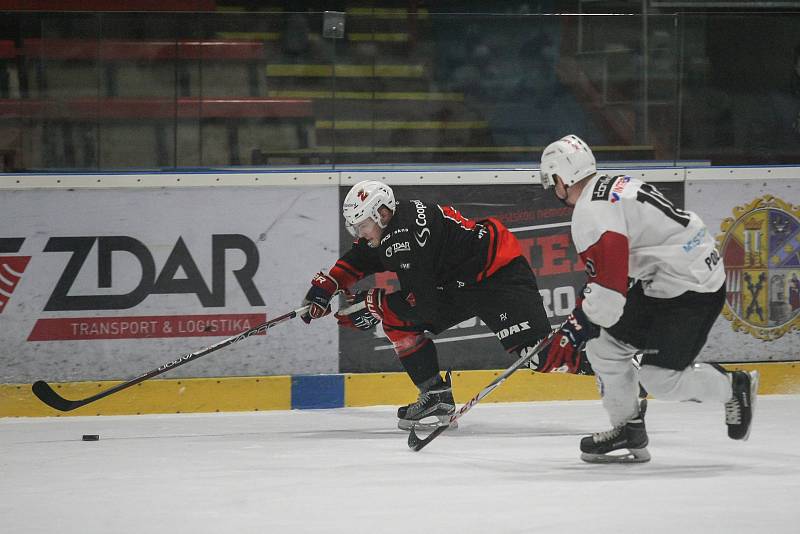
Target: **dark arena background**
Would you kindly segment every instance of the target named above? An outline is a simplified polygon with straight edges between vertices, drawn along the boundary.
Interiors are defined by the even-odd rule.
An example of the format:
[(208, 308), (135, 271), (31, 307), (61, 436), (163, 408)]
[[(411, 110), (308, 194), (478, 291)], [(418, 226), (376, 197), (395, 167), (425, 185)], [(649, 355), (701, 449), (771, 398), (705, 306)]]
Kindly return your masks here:
[[(800, 2), (787, 1), (405, 0), (272, 1), (261, 0), (0, 0), (0, 524), (4, 533), (406, 532), (411, 529), (463, 532), (642, 532), (796, 533), (799, 529), (800, 348)], [(341, 328), (332, 314), (304, 324), (304, 299), (317, 272), (326, 273), (354, 243), (343, 218), (343, 200), (356, 183), (370, 179), (391, 187), (396, 198), (453, 206), (469, 219), (496, 218), (511, 231), (533, 271), (550, 326), (556, 330), (572, 315), (588, 276), (573, 241), (572, 212), (543, 187), (540, 163), (546, 145), (573, 133), (591, 146), (598, 173), (645, 181), (662, 193), (662, 207), (697, 213), (705, 229), (676, 247), (687, 252), (703, 240), (725, 271), (725, 301), (695, 363), (759, 375), (758, 387), (743, 394), (754, 415), (748, 440), (729, 440), (725, 423), (736, 416), (730, 403), (671, 402), (641, 390), (651, 461), (637, 465), (598, 465), (581, 462), (580, 439), (607, 428), (603, 383), (596, 376), (534, 372), (476, 317), (432, 337), (442, 372), (451, 371), (455, 409), (434, 427), (399, 430), (397, 408), (424, 398), (408, 376), (380, 325), (367, 332)], [(361, 279), (355, 288), (398, 290), (397, 276), (387, 271)], [(646, 221), (628, 221), (627, 236), (643, 230)], [(344, 296), (333, 297), (333, 312), (346, 306)]]

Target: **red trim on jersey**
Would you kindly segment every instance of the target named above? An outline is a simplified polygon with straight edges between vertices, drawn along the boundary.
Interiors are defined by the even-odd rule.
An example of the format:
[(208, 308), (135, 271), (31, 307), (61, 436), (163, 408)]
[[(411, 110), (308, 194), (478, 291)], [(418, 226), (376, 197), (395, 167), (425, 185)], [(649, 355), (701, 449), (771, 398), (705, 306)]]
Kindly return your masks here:
[(579, 255), (587, 266), (588, 282), (597, 284), (626, 296), (628, 283), (628, 269), (629, 247), (627, 237), (616, 232), (606, 231), (600, 239)]
[(337, 281), (339, 290), (346, 290), (364, 277), (364, 273), (349, 263), (341, 259), (339, 259), (331, 269), (329, 275)]
[(447, 205), (443, 206), (440, 205), (439, 208), (445, 218), (449, 219), (455, 222), (465, 229), (470, 230), (474, 229), (476, 222), (463, 216), (460, 212), (451, 206)]
[(432, 341), (420, 332), (413, 332), (400, 330), (396, 330), (384, 324), (384, 332), (386, 336), (392, 343), (396, 354), (401, 358), (406, 358), (419, 351)]
[(498, 270), (509, 263), (517, 257), (522, 255), (522, 251), (518, 241), (514, 235), (501, 223), (496, 218), (490, 218), (483, 222), (488, 231), (490, 240), (486, 263), (484, 270), (478, 274), (476, 280), (480, 281), (492, 275)]

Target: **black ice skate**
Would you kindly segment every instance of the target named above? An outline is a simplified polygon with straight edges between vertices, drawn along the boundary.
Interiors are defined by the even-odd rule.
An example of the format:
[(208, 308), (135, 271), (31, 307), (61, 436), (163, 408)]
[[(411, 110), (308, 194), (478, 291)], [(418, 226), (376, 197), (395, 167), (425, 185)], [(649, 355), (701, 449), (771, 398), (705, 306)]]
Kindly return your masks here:
[[(413, 428), (434, 428), (448, 423), (450, 416), (455, 413), (455, 403), (452, 393), (451, 374), (448, 370), (443, 381), (439, 386), (434, 386), (432, 389), (420, 394), (416, 402), (399, 408), (397, 413), (398, 419), (398, 428), (402, 430), (409, 430)], [(457, 428), (457, 422), (450, 427)]]
[[(650, 461), (650, 455), (646, 447), (649, 443), (644, 421), (644, 412), (646, 408), (646, 400), (643, 400), (639, 415), (635, 418), (606, 432), (595, 433), (582, 439), (580, 445), (582, 460), (589, 463), (641, 463)], [(620, 454), (610, 454), (616, 451), (624, 451)]]
[(741, 371), (733, 371), (730, 375), (733, 393), (732, 399), (725, 403), (726, 423), (728, 427), (728, 434), (731, 439), (738, 440), (748, 440), (756, 401), (759, 378), (758, 371), (747, 372)]

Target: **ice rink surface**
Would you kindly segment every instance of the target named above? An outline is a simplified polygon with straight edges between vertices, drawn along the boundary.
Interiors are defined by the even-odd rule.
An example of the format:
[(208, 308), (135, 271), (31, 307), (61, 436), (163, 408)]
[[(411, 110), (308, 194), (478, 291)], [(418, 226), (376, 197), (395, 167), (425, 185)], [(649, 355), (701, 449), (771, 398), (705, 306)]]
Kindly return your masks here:
[[(478, 405), (465, 415), (459, 430), (446, 432), (416, 454), (406, 447), (407, 434), (395, 429), (394, 407), (244, 413), (14, 419), (0, 419), (0, 531), (4, 533), (306, 533), (638, 533), (799, 533), (800, 525), (800, 396), (761, 396), (750, 441), (740, 443), (727, 439), (722, 406), (651, 401), (647, 415), (652, 462), (638, 465), (589, 465), (578, 460), (578, 440), (587, 433), (609, 429), (599, 401)], [(100, 434), (98, 442), (81, 442), (82, 434)]]

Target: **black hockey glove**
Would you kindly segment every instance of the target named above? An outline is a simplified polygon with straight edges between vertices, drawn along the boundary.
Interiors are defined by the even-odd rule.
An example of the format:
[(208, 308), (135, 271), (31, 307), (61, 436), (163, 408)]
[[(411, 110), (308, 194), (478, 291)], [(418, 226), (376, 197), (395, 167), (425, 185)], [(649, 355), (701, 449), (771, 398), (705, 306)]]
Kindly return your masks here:
[(318, 319), (330, 313), (330, 301), (338, 289), (338, 284), (335, 279), (320, 272), (311, 280), (311, 287), (308, 291), (301, 305), (310, 305), (308, 311), (302, 314), (301, 318), (306, 324), (310, 323), (312, 319)]
[[(585, 375), (594, 376), (594, 372), (584, 349), (575, 353), (569, 363), (556, 367), (552, 368), (550, 372), (564, 372), (579, 375)], [(535, 371), (540, 372), (535, 362), (529, 362), (529, 367)]]
[(544, 355), (541, 354), (528, 361), (527, 367), (536, 372), (564, 372), (579, 375), (587, 375), (592, 376), (595, 374), (584, 349), (574, 353), (571, 361), (571, 365), (557, 365), (552, 362), (548, 362), (547, 357), (547, 349), (544, 349)]
[(565, 372), (579, 374), (593, 374), (583, 349), (587, 341), (600, 335), (600, 328), (589, 320), (581, 308), (579, 304), (564, 324), (556, 334), (548, 347), (541, 353), (533, 358), (531, 368), (540, 372)]
[(347, 295), (347, 300), (348, 306), (335, 314), (340, 326), (350, 328), (367, 331), (373, 328), (383, 320), (383, 309), (385, 297), (385, 290), (378, 288), (373, 288), (369, 290), (360, 292), (354, 295)]

